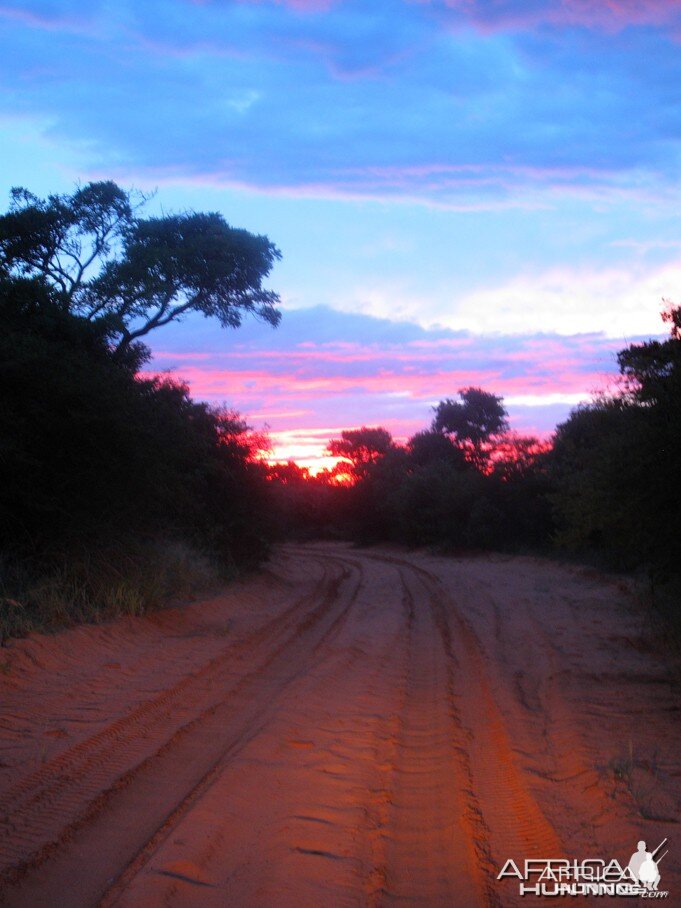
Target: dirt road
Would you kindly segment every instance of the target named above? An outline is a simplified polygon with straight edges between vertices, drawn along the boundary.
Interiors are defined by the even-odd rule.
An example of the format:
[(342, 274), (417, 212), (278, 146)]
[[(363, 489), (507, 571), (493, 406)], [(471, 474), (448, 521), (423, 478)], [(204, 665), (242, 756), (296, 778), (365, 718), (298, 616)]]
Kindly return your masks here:
[(659, 866), (668, 904), (681, 904), (681, 730), (678, 689), (670, 683), (668, 670), (644, 644), (641, 616), (626, 590), (592, 572), (529, 558), (446, 558), (324, 544), (280, 548), (262, 573), (203, 603), (17, 642), (0, 654), (0, 864), (2, 904), (13, 906), (342, 906), (387, 905), (500, 906), (541, 903), (518, 895), (518, 880), (496, 878), (507, 858), (615, 858), (625, 865), (641, 838), (652, 849), (667, 836), (669, 852)]

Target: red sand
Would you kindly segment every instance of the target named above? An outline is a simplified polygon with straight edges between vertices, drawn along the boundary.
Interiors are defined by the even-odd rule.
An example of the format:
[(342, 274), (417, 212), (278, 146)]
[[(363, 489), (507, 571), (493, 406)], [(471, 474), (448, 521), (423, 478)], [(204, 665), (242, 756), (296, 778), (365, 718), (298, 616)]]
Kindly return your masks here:
[(207, 601), (150, 615), (14, 642), (0, 653), (0, 865), (2, 904), (24, 906), (345, 906), (406, 904), (455, 906), (539, 904), (534, 898), (518, 898), (518, 881), (495, 879), (507, 858), (615, 858), (626, 865), (640, 838), (652, 849), (667, 836), (669, 853), (659, 867), (668, 904), (681, 904), (681, 736), (678, 689), (671, 684), (669, 669), (645, 645), (641, 614), (627, 590), (593, 572), (529, 558), (444, 558), (333, 545), (283, 546), (262, 573)]

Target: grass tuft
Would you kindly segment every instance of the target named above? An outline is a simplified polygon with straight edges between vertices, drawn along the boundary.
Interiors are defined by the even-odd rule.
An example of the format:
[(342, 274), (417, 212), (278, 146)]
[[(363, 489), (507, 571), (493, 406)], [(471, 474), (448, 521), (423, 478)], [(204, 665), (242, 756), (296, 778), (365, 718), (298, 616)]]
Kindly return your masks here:
[(647, 759), (635, 753), (633, 743), (630, 738), (626, 752), (614, 758), (607, 764), (611, 785), (609, 793), (611, 798), (616, 799), (619, 793), (625, 792), (633, 801), (640, 815), (645, 819), (664, 821), (675, 821), (675, 803), (667, 793), (667, 784), (660, 766), (657, 752)]
[(47, 631), (80, 623), (94, 623), (123, 615), (141, 615), (165, 604), (172, 598), (188, 598), (227, 579), (224, 570), (220, 570), (208, 556), (179, 541), (139, 541), (129, 544), (111, 545), (95, 552), (87, 551), (71, 552), (51, 559), (49, 563), (39, 566), (6, 560), (0, 561), (0, 641), (24, 635), (33, 630)]

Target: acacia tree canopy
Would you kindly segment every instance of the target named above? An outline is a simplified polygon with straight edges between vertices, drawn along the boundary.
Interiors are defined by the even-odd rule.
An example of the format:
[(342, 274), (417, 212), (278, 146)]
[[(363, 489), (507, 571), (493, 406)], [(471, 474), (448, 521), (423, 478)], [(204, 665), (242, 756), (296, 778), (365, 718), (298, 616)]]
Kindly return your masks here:
[(0, 266), (16, 276), (41, 277), (56, 290), (63, 308), (70, 311), (87, 281), (112, 256), (124, 233), (133, 223), (136, 209), (145, 201), (145, 197), (126, 192), (109, 180), (79, 187), (70, 195), (53, 195), (43, 200), (24, 188), (11, 189), (9, 211), (0, 217)]
[(53, 195), (44, 200), (21, 188), (12, 190), (10, 210), (0, 217), (0, 268), (12, 276), (37, 277), (49, 284), (64, 311), (105, 323), (117, 353), (152, 331), (193, 311), (218, 319), (222, 326), (239, 327), (244, 314), (249, 312), (276, 326), (280, 319), (278, 294), (262, 286), (281, 253), (267, 237), (231, 227), (219, 213), (184, 213), (144, 219), (138, 215), (148, 198), (141, 194), (123, 190), (110, 180), (79, 187), (70, 195)]
[(349, 462), (352, 475), (357, 479), (367, 475), (371, 467), (384, 457), (393, 448), (393, 440), (389, 431), (381, 427), (362, 427), (355, 430), (343, 430), (340, 439), (332, 439), (329, 443), (327, 450), (329, 454)]
[(500, 434), (508, 429), (507, 414), (502, 402), (502, 398), (476, 387), (470, 387), (459, 390), (460, 401), (449, 399), (442, 400), (435, 409), (435, 415), (432, 425), (432, 430), (454, 437), (458, 443), (469, 442), (476, 448), (480, 448), (483, 443)]

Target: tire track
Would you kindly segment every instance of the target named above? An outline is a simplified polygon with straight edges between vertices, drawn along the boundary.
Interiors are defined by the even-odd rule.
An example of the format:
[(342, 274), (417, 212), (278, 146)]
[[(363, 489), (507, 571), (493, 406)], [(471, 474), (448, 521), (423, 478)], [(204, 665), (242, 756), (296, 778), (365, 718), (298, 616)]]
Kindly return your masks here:
[(496, 898), (494, 887), (496, 869), (508, 856), (537, 857), (565, 855), (565, 846), (542, 811), (529, 788), (527, 778), (518, 764), (506, 723), (493, 695), (485, 656), (476, 634), (436, 575), (408, 560), (392, 556), (367, 555), (408, 569), (421, 583), (444, 649), (449, 654), (451, 711), (456, 730), (455, 737), (463, 771), (469, 774), (471, 795), (470, 816), (475, 819), (473, 832), (480, 865), (487, 870), (489, 895)]
[[(390, 866), (389, 841), (395, 820), (394, 811), (397, 766), (399, 761), (399, 748), (404, 736), (404, 716), (407, 700), (408, 671), (415, 615), (414, 600), (399, 568), (397, 568), (402, 591), (401, 604), (404, 623), (376, 664), (366, 686), (373, 693), (378, 679), (385, 680), (386, 675), (392, 679), (391, 687), (396, 693), (396, 704), (386, 717), (380, 716), (381, 710), (385, 710), (386, 704), (379, 700), (375, 708), (379, 719), (374, 727), (371, 744), (374, 755), (374, 770), (366, 789), (362, 824), (358, 831), (357, 853), (365, 869), (358, 886), (363, 895), (365, 908), (377, 908), (392, 898), (391, 889), (392, 870)], [(348, 564), (363, 570), (363, 557), (343, 556), (297, 546), (295, 551), (312, 552), (334, 563)]]
[[(70, 789), (83, 783), (84, 778), (90, 775), (97, 794), (107, 775), (118, 776), (136, 755), (133, 742), (138, 742), (147, 750), (146, 739), (155, 733), (159, 725), (167, 732), (166, 724), (173, 714), (185, 715), (194, 699), (205, 698), (205, 691), (222, 678), (226, 664), (234, 658), (228, 645), (222, 652), (208, 662), (198, 671), (187, 675), (170, 688), (139, 706), (128, 715), (112, 723), (108, 727), (49, 761), (0, 796), (0, 875), (5, 875), (8, 867), (25, 857), (26, 844), (31, 841), (25, 830), (33, 826), (33, 811), (39, 811), (43, 819), (53, 814), (62, 818), (68, 815)], [(254, 634), (247, 643), (254, 646), (267, 640), (283, 628), (319, 594), (317, 589), (311, 594), (306, 594), (268, 625)], [(79, 788), (75, 795), (76, 804), (81, 803), (83, 790)], [(320, 582), (321, 587), (330, 580), (326, 570)], [(60, 808), (66, 808), (65, 813), (59, 813)], [(59, 803), (62, 795), (66, 803)]]
[[(494, 807), (495, 826), (504, 830), (505, 846), (518, 854), (529, 857), (562, 856), (565, 852), (565, 847), (529, 790), (527, 778), (518, 764), (511, 738), (504, 717), (493, 696), (486, 659), (477, 636), (436, 576), (418, 567), (418, 572), (429, 594), (429, 603), (437, 615), (436, 623), (446, 645), (458, 663), (461, 726), (473, 731), (477, 752), (486, 759), (475, 761), (474, 782), (492, 820), (490, 807)], [(450, 632), (449, 621), (453, 622), (455, 633)]]
[(423, 580), (410, 562), (362, 554), (352, 560), (357, 565), (366, 559), (392, 565), (398, 573), (405, 630), (399, 653), (388, 653), (377, 666), (376, 672), (388, 670), (396, 677), (398, 703), (394, 718), (377, 731), (378, 788), (367, 797), (366, 834), (372, 865), (362, 884), (367, 906), (402, 903), (468, 907), (472, 904), (498, 907), (500, 903), (493, 887), (492, 863), (482, 814), (473, 793), (469, 760), (466, 756), (465, 741), (453, 701), (452, 656), (448, 627), (442, 623), (440, 611), (433, 607), (425, 612), (418, 607), (424, 597)]
[[(358, 863), (364, 870), (357, 884), (366, 908), (376, 908), (392, 900), (392, 879), (395, 871), (390, 865), (390, 839), (395, 821), (396, 776), (400, 759), (400, 744), (404, 737), (404, 723), (408, 692), (408, 673), (415, 613), (413, 597), (402, 576), (402, 571), (398, 569), (402, 593), (401, 604), (403, 622), (373, 667), (366, 683), (367, 692), (378, 699), (371, 710), (376, 717), (370, 744), (374, 756), (371, 777), (365, 781), (363, 815), (361, 824), (357, 830), (355, 847)], [(361, 555), (355, 557), (311, 549), (315, 554), (335, 563), (350, 565), (363, 572), (365, 560)], [(383, 691), (376, 692), (376, 686), (385, 686), (386, 676), (391, 679), (390, 688), (397, 702), (388, 704), (382, 699)], [(309, 551), (303, 547), (296, 547), (296, 552)], [(381, 715), (389, 704), (390, 708), (387, 715)]]
[[(423, 598), (417, 575), (405, 564), (400, 566), (401, 580), (411, 605), (413, 619), (402, 733), (398, 748), (397, 789), (393, 811), (394, 836), (400, 845), (394, 851), (389, 878), (392, 882), (387, 903), (400, 902), (405, 898), (413, 903), (467, 907), (472, 904), (496, 907), (498, 902), (488, 883), (485, 829), (480, 821), (480, 812), (474, 796), (462, 739), (456, 726), (451, 697), (451, 677), (449, 653), (438, 630), (435, 615), (418, 607)], [(413, 822), (405, 822), (405, 816), (410, 814)]]
[[(222, 771), (226, 761), (236, 754), (264, 729), (274, 705), (270, 700), (256, 704), (255, 714), (240, 714), (239, 719), (244, 731), (231, 742), (194, 786), (181, 800), (136, 853), (114, 880), (110, 880), (99, 904), (103, 908), (115, 905), (129, 881), (144, 868), (154, 854), (196, 802), (211, 786)], [(335, 635), (345, 621), (354, 603), (362, 581), (361, 566), (345, 596), (347, 600), (334, 616), (317, 641), (313, 642), (307, 653), (308, 658), (292, 659), (292, 644), (298, 643), (297, 649), (304, 649), (308, 641), (304, 638), (319, 624), (320, 616), (327, 613), (330, 605), (340, 597), (340, 584), (334, 586), (333, 591), (327, 591), (322, 603), (301, 622), (288, 640), (269, 658), (265, 667), (277, 670), (279, 661), (288, 661), (289, 676), (280, 680), (278, 694), (279, 698), (293, 682), (309, 668), (311, 657), (322, 643)], [(254, 675), (265, 696), (272, 693), (268, 678), (260, 668)], [(351, 579), (351, 573), (343, 565), (339, 583), (346, 582)]]
[[(404, 716), (407, 698), (407, 681), (409, 653), (411, 649), (414, 618), (414, 603), (400, 571), (404, 625), (394, 643), (396, 647), (390, 646), (377, 664), (374, 673), (375, 677), (388, 675), (393, 678), (392, 686), (397, 692), (397, 703), (394, 712), (377, 723), (373, 737), (375, 775), (368, 794), (363, 823), (360, 835), (365, 844), (368, 865), (361, 883), (366, 908), (378, 908), (390, 896), (391, 874), (389, 863), (389, 836), (395, 799), (395, 772), (399, 757), (399, 743), (403, 735)], [(394, 650), (399, 646), (399, 661)]]
[[(575, 700), (584, 683), (569, 634), (561, 651), (550, 645), (538, 598), (520, 612), (516, 606), (535, 575), (488, 603), (489, 584), (477, 584), (478, 566), (329, 544), (283, 547), (289, 591), (277, 598), (278, 617), (240, 641), (236, 652), (222, 652), (120, 721), (68, 752), (77, 757), (67, 766), (51, 760), (15, 802), (8, 805), (16, 823), (29, 816), (28, 835), (13, 844), (22, 855), (11, 869), (5, 904), (32, 907), (175, 905), (223, 906), (361, 904), (375, 908), (397, 904), (499, 908), (524, 902), (495, 876), (506, 859), (561, 857), (584, 844), (579, 811), (597, 802), (580, 791), (588, 783)], [(627, 819), (623, 842), (605, 851), (616, 855), (637, 839)], [(493, 565), (491, 583), (503, 584), (506, 573)], [(496, 636), (511, 627), (503, 649)]]
[[(137, 778), (152, 776), (163, 765), (179, 760), (182, 752), (204, 768), (198, 783), (195, 772), (184, 773), (180, 786), (194, 791), (209, 774), (214, 764), (248, 739), (248, 724), (236, 734), (228, 734), (231, 701), (246, 696), (251, 688), (257, 694), (263, 675), (270, 675), (287, 662), (286, 651), (316, 644), (315, 629), (323, 635), (334, 627), (351, 603), (357, 584), (351, 584), (349, 600), (341, 592), (351, 579), (349, 572), (325, 569), (320, 583), (313, 592), (304, 595), (266, 627), (252, 635), (248, 649), (270, 647), (263, 662), (243, 676), (229, 691), (224, 688), (224, 671), (233, 657), (228, 648), (198, 671), (96, 735), (42, 766), (2, 798), (4, 836), (0, 843), (3, 866), (2, 879), (15, 883), (45, 861), (54, 861), (55, 854), (84, 827), (89, 825), (104, 811), (111, 811), (114, 802), (134, 788)], [(270, 698), (250, 713), (253, 734), (258, 732), (266, 720), (267, 709), (273, 707)], [(297, 662), (293, 658), (279, 686), (279, 694), (298, 674), (289, 668)], [(168, 807), (165, 797), (162, 821), (174, 815), (181, 797)], [(196, 754), (199, 739), (205, 747), (205, 754)]]

